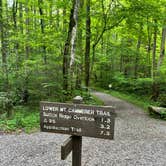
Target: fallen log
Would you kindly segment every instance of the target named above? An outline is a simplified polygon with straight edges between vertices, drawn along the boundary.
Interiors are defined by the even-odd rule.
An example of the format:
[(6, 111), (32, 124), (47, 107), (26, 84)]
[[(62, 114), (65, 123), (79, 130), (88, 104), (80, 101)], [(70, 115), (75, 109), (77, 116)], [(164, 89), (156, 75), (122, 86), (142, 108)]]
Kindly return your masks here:
[(162, 107), (149, 106), (148, 109), (150, 114), (155, 113), (160, 115), (165, 114), (166, 114), (166, 108)]

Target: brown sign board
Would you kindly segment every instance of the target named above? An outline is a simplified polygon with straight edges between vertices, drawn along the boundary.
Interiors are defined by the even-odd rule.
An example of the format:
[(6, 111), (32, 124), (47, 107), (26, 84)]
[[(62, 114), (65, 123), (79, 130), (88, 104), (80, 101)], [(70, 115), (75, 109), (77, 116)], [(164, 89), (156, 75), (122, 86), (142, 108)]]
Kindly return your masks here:
[(40, 127), (42, 132), (48, 132), (66, 134), (78, 136), (85, 136), (98, 138), (109, 139), (113, 139), (114, 135), (114, 129), (115, 117), (114, 108), (109, 106), (91, 106), (79, 104), (68, 104), (64, 103), (46, 102), (42, 101), (44, 102), (40, 102)]

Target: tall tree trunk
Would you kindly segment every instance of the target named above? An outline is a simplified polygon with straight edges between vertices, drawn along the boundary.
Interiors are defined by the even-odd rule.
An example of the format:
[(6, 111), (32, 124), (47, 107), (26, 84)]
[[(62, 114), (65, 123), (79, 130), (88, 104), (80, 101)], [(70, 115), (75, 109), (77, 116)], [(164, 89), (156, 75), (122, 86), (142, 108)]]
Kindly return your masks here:
[(77, 44), (77, 54), (78, 62), (76, 64), (76, 77), (75, 88), (77, 89), (81, 89), (81, 85), (84, 72), (83, 69), (84, 58), (83, 49), (84, 51), (83, 46), (83, 32), (81, 24), (82, 23), (82, 19), (81, 15), (83, 14), (84, 7), (83, 9), (84, 5), (83, 7), (84, 3), (84, 0), (80, 0), (80, 10), (78, 11), (81, 11), (77, 14), (79, 14), (78, 19), (79, 17), (78, 22), (78, 26), (77, 41), (78, 39)]
[(154, 20), (155, 25), (154, 28), (153, 41), (153, 45), (152, 60), (152, 67), (151, 76), (154, 81), (154, 79), (156, 71), (156, 52), (157, 38), (157, 33), (158, 29), (157, 24), (157, 20)]
[[(7, 36), (8, 38), (8, 16), (7, 1), (0, 0), (0, 37), (1, 47), (2, 63), (2, 69), (4, 78), (3, 78), (4, 80), (3, 91), (6, 92), (7, 96), (8, 99), (9, 97), (9, 89), (8, 68), (7, 56), (9, 51)], [(7, 118), (8, 118), (12, 117), (13, 113), (13, 110), (8, 108), (7, 110), (6, 108)], [(3, 3), (4, 1), (4, 5)]]
[(90, 77), (90, 47), (91, 31), (91, 25), (90, 10), (90, 0), (87, 0), (86, 3), (86, 41), (85, 56), (85, 86), (88, 87), (89, 87)]
[(160, 51), (160, 55), (157, 66), (157, 73), (160, 73), (160, 68), (162, 64), (165, 54), (165, 50), (166, 36), (166, 21), (165, 19), (164, 23), (163, 27), (164, 26), (162, 29), (162, 35), (161, 42)]
[(8, 73), (7, 58), (7, 41), (6, 34), (7, 36), (6, 28), (8, 27), (5, 27), (5, 23), (3, 15), (4, 15), (3, 9), (4, 7), (3, 2), (4, 1), (0, 0), (0, 32), (1, 46), (2, 62), (2, 69), (4, 77), (4, 91), (8, 91)]
[[(147, 70), (147, 76), (150, 77), (151, 73), (151, 55), (150, 57), (151, 53), (151, 46), (152, 34), (150, 26), (148, 25), (147, 27), (148, 39), (147, 54), (147, 63), (148, 63), (147, 67), (148, 65)], [(149, 20), (147, 17), (147, 24), (149, 24)]]
[(75, 55), (76, 41), (77, 30), (78, 22), (78, 12), (79, 4), (79, 0), (75, 0), (74, 11), (73, 15), (73, 19), (75, 23), (72, 29), (71, 40), (71, 46), (70, 61), (70, 67), (71, 69), (74, 64), (75, 59)]
[(123, 60), (124, 58), (122, 53), (121, 52), (120, 59), (120, 66), (119, 64), (120, 68), (119, 70), (122, 74), (123, 70)]
[(70, 59), (70, 73), (71, 85), (71, 89), (72, 91), (75, 82), (74, 77), (74, 67), (75, 57), (76, 41), (77, 32), (78, 22), (78, 16), (79, 4), (79, 0), (75, 0), (74, 8), (73, 19), (75, 23), (74, 27), (73, 25), (71, 40), (71, 44)]
[(30, 51), (29, 44), (29, 22), (30, 24), (29, 15), (29, 11), (28, 0), (26, 3), (25, 13), (26, 11), (26, 46), (25, 47), (26, 51), (25, 49), (26, 55), (26, 61), (29, 57), (29, 53)]
[(19, 21), (20, 25), (19, 23), (21, 34), (23, 34), (23, 6), (21, 2), (19, 2)]
[(160, 76), (160, 68), (162, 64), (165, 54), (165, 50), (166, 36), (166, 28), (165, 23), (166, 25), (166, 20), (164, 20), (164, 25), (163, 25), (164, 27), (162, 29), (162, 34), (161, 41), (160, 50), (160, 54), (158, 62), (156, 71), (153, 72), (155, 73), (154, 76), (153, 86), (152, 89), (153, 87), (153, 92), (152, 99), (155, 101), (157, 101), (158, 96), (159, 98), (160, 89), (160, 85), (158, 81), (158, 77)]
[[(39, 9), (40, 19), (40, 25), (41, 29), (42, 37), (43, 38), (45, 34), (45, 23), (43, 17), (44, 13), (43, 12), (42, 5), (43, 7), (43, 0), (38, 0)], [(47, 54), (46, 56), (47, 53), (45, 44), (43, 42), (42, 46), (42, 50), (44, 62), (45, 66), (47, 63)]]
[(136, 48), (137, 51), (135, 61), (135, 66), (134, 75), (136, 79), (138, 76), (138, 70), (140, 55), (140, 51), (142, 36), (142, 30), (143, 26), (141, 22), (140, 27), (139, 34), (137, 44), (137, 50)]
[(12, 8), (13, 20), (14, 28), (17, 29), (17, 12), (18, 4), (17, 0), (14, 0), (13, 3)]
[[(53, 0), (50, 0), (49, 5), (49, 24), (52, 25), (53, 19)], [(59, 14), (58, 16), (59, 12), (59, 10), (57, 8), (57, 14), (58, 12), (57, 16), (59, 19)], [(59, 26), (58, 27), (59, 23), (58, 22), (57, 29)]]
[(73, 4), (70, 14), (70, 20), (69, 24), (67, 37), (64, 48), (63, 55), (63, 90), (67, 91), (68, 89), (68, 75), (69, 61), (70, 47), (70, 43), (72, 35), (72, 30), (75, 25), (75, 20), (73, 19), (75, 4), (75, 0), (73, 0)]
[[(17, 21), (17, 17), (16, 17), (16, 19), (17, 31), (18, 35), (23, 36), (24, 36), (23, 32), (24, 34), (24, 29), (23, 25), (25, 25), (25, 23), (23, 21), (23, 6), (22, 2), (18, 1), (17, 0), (18, 5), (18, 19)], [(18, 38), (18, 42), (16, 41), (18, 44), (19, 49), (18, 49), (16, 53), (18, 52), (18, 58), (17, 56), (18, 60), (17, 58), (19, 64), (21, 63), (24, 57), (23, 54), (26, 53), (22, 51), (24, 51), (23, 45), (22, 47), (22, 43), (19, 43), (19, 39)], [(16, 13), (15, 17), (16, 16), (17, 16), (17, 15)]]
[[(25, 10), (26, 16), (25, 23), (26, 29), (25, 27), (26, 37), (26, 42), (25, 49), (25, 53), (26, 57), (25, 55), (25, 60), (28, 60), (29, 58), (30, 53), (29, 38), (29, 32), (30, 34), (29, 25), (30, 27), (29, 23), (30, 25), (29, 10), (29, 5), (28, 0), (26, 0), (26, 5)], [(25, 76), (24, 80), (25, 78), (24, 86), (22, 90), (22, 99), (23, 103), (27, 104), (28, 102), (29, 95), (28, 86), (28, 72), (29, 72), (27, 67), (25, 64)]]
[[(15, 35), (18, 37), (18, 33), (17, 22), (17, 16), (18, 4), (17, 0), (14, 0), (13, 3), (12, 7), (13, 21), (13, 27)], [(19, 54), (18, 53), (19, 45), (17, 40), (15, 40), (14, 43), (14, 51), (16, 55), (16, 67), (18, 71), (19, 65)]]
[(152, 88), (152, 96), (151, 98), (155, 101), (157, 101), (157, 99), (159, 95), (159, 87), (157, 79), (156, 80), (157, 72), (156, 58), (156, 54), (157, 38), (157, 33), (158, 29), (157, 24), (157, 20), (155, 19), (154, 21), (155, 25), (154, 29), (153, 44), (153, 48), (152, 63), (152, 77), (153, 81)]

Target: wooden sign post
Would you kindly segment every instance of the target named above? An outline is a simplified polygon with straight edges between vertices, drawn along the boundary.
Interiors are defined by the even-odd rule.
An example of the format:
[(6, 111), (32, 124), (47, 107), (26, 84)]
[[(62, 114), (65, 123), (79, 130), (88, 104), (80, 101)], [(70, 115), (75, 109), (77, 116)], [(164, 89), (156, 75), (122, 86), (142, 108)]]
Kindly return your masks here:
[(42, 132), (48, 132), (66, 134), (73, 135), (67, 139), (64, 143), (61, 148), (61, 159), (64, 161), (72, 150), (72, 165), (75, 166), (81, 166), (82, 139), (82, 136), (86, 136), (91, 137), (107, 139), (113, 139), (114, 135), (114, 129), (115, 115), (114, 108), (109, 106), (91, 106), (80, 104), (82, 102), (82, 98), (77, 96), (73, 101), (73, 104), (60, 103), (50, 102), (40, 102), (40, 127)]
[(61, 147), (61, 160), (65, 160), (70, 153), (73, 149), (73, 145), (72, 136), (70, 137), (65, 141)]
[(80, 136), (72, 136), (73, 149), (72, 154), (72, 166), (81, 166), (81, 160), (82, 146), (82, 137)]
[[(72, 166), (81, 166), (81, 161), (82, 145), (82, 136), (72, 136), (72, 144), (73, 148), (72, 157)], [(81, 104), (83, 100), (82, 97), (77, 96), (73, 99), (73, 103), (76, 104)]]

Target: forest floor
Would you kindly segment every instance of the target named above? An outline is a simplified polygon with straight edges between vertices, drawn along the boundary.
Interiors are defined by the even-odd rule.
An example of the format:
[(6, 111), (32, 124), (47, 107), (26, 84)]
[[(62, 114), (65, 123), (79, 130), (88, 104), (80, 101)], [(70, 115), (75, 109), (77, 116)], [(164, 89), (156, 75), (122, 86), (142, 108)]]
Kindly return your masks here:
[[(94, 92), (93, 94), (99, 98), (107, 105), (115, 106), (117, 115), (115, 123), (115, 136), (114, 140), (107, 140), (83, 137), (82, 165), (85, 166), (166, 166), (166, 122), (158, 119), (154, 119), (150, 117), (141, 109), (133, 105), (104, 93)], [(69, 136), (62, 135), (36, 132), (32, 134), (27, 134), (23, 133), (18, 135), (0, 135), (0, 166), (67, 166), (71, 166), (71, 154), (66, 161), (60, 161), (60, 147), (65, 139)]]

